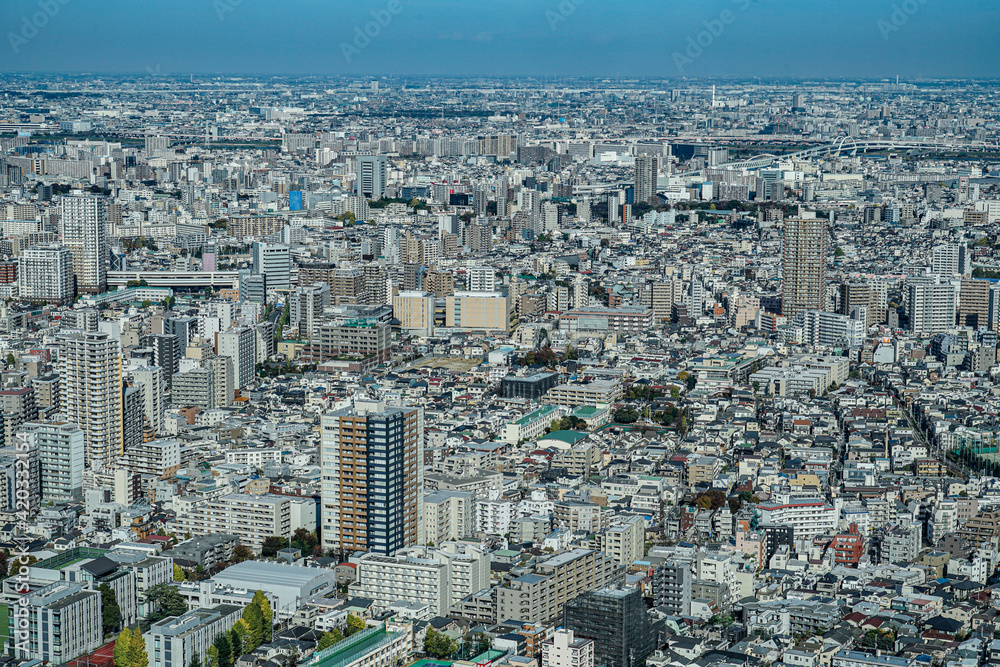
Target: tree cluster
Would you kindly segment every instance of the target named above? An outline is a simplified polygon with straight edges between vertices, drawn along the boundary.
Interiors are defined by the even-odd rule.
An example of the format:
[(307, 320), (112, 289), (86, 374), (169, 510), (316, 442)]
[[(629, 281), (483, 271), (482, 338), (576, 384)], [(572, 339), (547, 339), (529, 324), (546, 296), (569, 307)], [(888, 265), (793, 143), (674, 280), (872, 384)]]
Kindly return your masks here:
[(574, 416), (566, 416), (559, 419), (554, 420), (551, 422), (550, 431), (569, 430), (574, 430), (586, 428), (586, 421)]
[(254, 595), (252, 601), (244, 610), (242, 618), (238, 620), (228, 632), (220, 633), (215, 639), (212, 646), (208, 649), (208, 667), (231, 667), (243, 655), (251, 652), (263, 644), (271, 641), (273, 626), (273, 611), (268, 600), (259, 589)]
[(615, 411), (613, 417), (614, 421), (623, 424), (630, 424), (635, 422), (639, 419), (640, 414), (637, 410), (627, 407), (622, 407)]
[(529, 365), (538, 364), (544, 366), (554, 366), (558, 364), (559, 360), (559, 356), (552, 350), (550, 346), (547, 345), (539, 350), (531, 350), (521, 358), (520, 365)]
[(424, 647), (425, 653), (433, 657), (440, 659), (446, 659), (456, 652), (459, 647), (458, 642), (452, 639), (446, 634), (435, 630), (429, 626), (426, 633)]

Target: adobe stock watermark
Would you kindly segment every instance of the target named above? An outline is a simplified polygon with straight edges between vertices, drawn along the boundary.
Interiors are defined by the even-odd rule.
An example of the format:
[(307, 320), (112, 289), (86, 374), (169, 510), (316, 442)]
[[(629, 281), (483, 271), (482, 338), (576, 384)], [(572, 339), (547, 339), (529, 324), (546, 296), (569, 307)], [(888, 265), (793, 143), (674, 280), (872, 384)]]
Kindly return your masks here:
[(351, 64), (355, 57), (359, 56), (392, 22), (394, 17), (402, 12), (402, 0), (389, 0), (384, 8), (371, 11), (372, 20), (367, 22), (363, 26), (359, 25), (355, 26), (353, 40), (341, 42), (340, 47), (346, 63)]
[(545, 16), (552, 30), (556, 31), (559, 25), (567, 20), (570, 16), (574, 14), (578, 6), (584, 2), (584, 0), (561, 0), (556, 10), (549, 9), (545, 11)]
[[(685, 50), (673, 52), (672, 58), (679, 74), (684, 74), (686, 68), (700, 58), (724, 33), (727, 27), (733, 24), (738, 17), (738, 13), (732, 9), (727, 8), (720, 11), (716, 18), (702, 21), (703, 29), (688, 37)], [(760, 4), (763, 0), (731, 0), (732, 4), (736, 6), (739, 11), (745, 11), (756, 4)]]
[(16, 434), (14, 446), (15, 452), (15, 510), (17, 535), (13, 540), (18, 544), (10, 554), (8, 577), (14, 579), (14, 591), (18, 596), (15, 603), (9, 612), (13, 619), (13, 643), (15, 647), (27, 649), (30, 638), (29, 595), (31, 591), (31, 584), (29, 572), (30, 555), (25, 546), (32, 540), (27, 533), (32, 516), (31, 445), (22, 434)]
[(884, 41), (888, 41), (891, 35), (896, 32), (909, 23), (910, 19), (919, 11), (921, 7), (927, 4), (928, 0), (902, 0), (902, 2), (891, 4), (892, 11), (888, 18), (879, 19), (876, 25), (882, 36)]
[(31, 40), (39, 34), (70, 0), (39, 0), (37, 4), (39, 10), (29, 15), (25, 14), (22, 18), (20, 28), (17, 32), (9, 31), (7, 35), (9, 42), (14, 53), (18, 54), (23, 46), (27, 45)]
[(241, 5), (243, 0), (213, 0), (213, 6), (220, 22), (224, 22), (226, 14), (233, 12), (238, 7)]

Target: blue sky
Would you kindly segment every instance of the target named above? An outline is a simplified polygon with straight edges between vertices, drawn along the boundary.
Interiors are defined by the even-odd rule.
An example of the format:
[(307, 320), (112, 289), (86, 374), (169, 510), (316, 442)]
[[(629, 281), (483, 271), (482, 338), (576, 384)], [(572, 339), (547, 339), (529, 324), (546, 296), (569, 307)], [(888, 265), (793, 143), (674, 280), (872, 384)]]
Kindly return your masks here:
[[(544, 76), (733, 77), (981, 77), (1000, 77), (1000, 3), (990, 0), (634, 0), (214, 0), (2, 0), (0, 14), (5, 36), (0, 47), (0, 71), (114, 72), (231, 73)], [(380, 12), (385, 24), (363, 49), (352, 43), (357, 32), (373, 20), (372, 12)], [(39, 13), (48, 2), (51, 15), (34, 35), (24, 22)], [(703, 47), (690, 47), (700, 37)]]

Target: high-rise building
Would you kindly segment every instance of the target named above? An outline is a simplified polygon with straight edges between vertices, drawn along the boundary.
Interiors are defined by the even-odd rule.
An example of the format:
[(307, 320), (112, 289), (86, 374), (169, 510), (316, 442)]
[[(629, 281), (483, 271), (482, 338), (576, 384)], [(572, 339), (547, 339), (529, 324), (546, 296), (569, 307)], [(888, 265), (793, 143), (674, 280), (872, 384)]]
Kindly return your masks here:
[(343, 267), (332, 270), (328, 280), (330, 291), (330, 304), (335, 305), (354, 304), (363, 303), (365, 294), (365, 274), (362, 268), (354, 267)]
[(322, 416), (321, 464), (322, 472), (321, 529), (324, 549), (340, 549), (348, 552), (361, 550), (391, 555), (404, 547), (416, 544), (419, 534), (422, 475), (422, 415), (417, 408), (386, 407), (383, 402), (357, 399), (352, 408)]
[(595, 663), (608, 667), (635, 667), (644, 663), (645, 658), (656, 648), (656, 637), (639, 590), (620, 587), (609, 587), (585, 593), (566, 603), (564, 610), (564, 626), (578, 636), (593, 639), (595, 643)]
[(72, 252), (77, 292), (100, 293), (107, 290), (107, 275), (108, 249), (105, 226), (107, 219), (107, 201), (104, 197), (76, 194), (62, 198), (61, 221), (63, 245)]
[(541, 227), (544, 232), (549, 232), (558, 231), (560, 227), (560, 214), (558, 205), (551, 202), (545, 202), (541, 208), (541, 216), (542, 220)]
[(992, 283), (986, 280), (963, 278), (960, 285), (959, 296), (959, 309), (958, 316), (959, 324), (976, 329), (989, 326), (989, 305), (990, 287)]
[(910, 331), (924, 333), (936, 333), (945, 331), (955, 326), (955, 287), (950, 284), (936, 284), (912, 283), (908, 286), (908, 308)]
[(40, 466), (40, 489), (42, 501), (58, 503), (77, 501), (82, 497), (84, 464), (85, 460), (85, 439), (84, 432), (74, 424), (63, 422), (30, 422), (23, 425), (18, 433), (26, 439), (29, 449), (37, 449)]
[(792, 317), (805, 310), (825, 310), (826, 261), (829, 242), (825, 218), (802, 218), (785, 220), (782, 254), (783, 274), (782, 315)]
[(240, 327), (216, 334), (216, 352), (219, 356), (232, 358), (234, 384), (235, 388), (243, 388), (252, 383), (255, 375), (255, 332), (253, 328), (247, 327)]
[[(845, 283), (840, 286), (840, 313), (864, 321), (865, 327), (883, 323), (886, 319), (887, 313), (887, 287), (885, 283)], [(865, 317), (861, 318), (863, 312)]]
[(483, 254), (491, 252), (493, 247), (492, 238), (492, 229), (490, 225), (474, 223), (465, 228), (465, 245), (474, 253), (479, 254)]
[(942, 277), (963, 276), (971, 275), (972, 267), (972, 258), (970, 250), (963, 244), (944, 244), (933, 248), (931, 263), (931, 272)]
[(196, 368), (174, 374), (172, 382), (171, 401), (175, 407), (195, 406), (204, 409), (214, 409), (218, 407), (215, 402), (217, 397), (215, 389), (215, 374), (207, 368)]
[(122, 355), (119, 342), (105, 333), (87, 332), (59, 337), (60, 347), (59, 365), (62, 382), (62, 412), (68, 420), (81, 428), (85, 435), (86, 467), (96, 467), (102, 464), (111, 464), (124, 450)]
[(480, 155), (496, 155), (499, 160), (508, 159), (511, 153), (517, 152), (518, 140), (517, 135), (503, 134), (497, 135), (489, 135), (479, 140), (479, 145), (478, 150)]
[(137, 388), (141, 391), (144, 415), (152, 431), (157, 434), (163, 432), (164, 394), (166, 390), (166, 383), (162, 367), (154, 366), (141, 366), (131, 369), (129, 372)]
[(36, 401), (36, 390), (32, 387), (24, 387), (0, 390), (0, 432), (0, 445), (11, 446), (14, 441), (14, 436), (23, 423), (35, 420), (38, 416), (38, 407)]
[(153, 364), (163, 369), (163, 378), (165, 389), (170, 390), (173, 374), (178, 373), (180, 361), (183, 355), (183, 349), (177, 336), (165, 334), (147, 334), (140, 339), (141, 346), (152, 350)]
[(289, 246), (277, 244), (255, 242), (252, 247), (253, 267), (253, 274), (265, 276), (266, 290), (288, 290), (291, 286), (291, 256)]
[(507, 177), (501, 177), (497, 182), (496, 186), (497, 202), (497, 215), (502, 217), (507, 215), (508, 209), (508, 201), (509, 191)]
[(660, 159), (656, 156), (645, 154), (636, 155), (635, 166), (635, 186), (634, 190), (635, 202), (655, 203), (657, 191), (657, 183), (660, 164)]
[(313, 332), (321, 320), (324, 308), (331, 304), (331, 292), (330, 285), (326, 283), (316, 283), (311, 285), (299, 287), (289, 297), (290, 309), (289, 323), (298, 328), (300, 336), (312, 338)]
[(73, 254), (66, 248), (57, 244), (47, 244), (26, 248), (19, 259), (17, 268), (19, 296), (23, 300), (36, 303), (48, 303), (64, 305), (72, 303), (75, 295), (74, 290), (75, 280), (73, 264)]
[(202, 365), (212, 371), (214, 377), (215, 403), (216, 407), (228, 407), (235, 397), (234, 363), (232, 358), (223, 356), (212, 356), (202, 360)]
[(387, 170), (388, 162), (385, 156), (379, 155), (375, 156), (359, 156), (357, 160), (357, 176), (355, 194), (370, 199), (380, 199), (385, 196), (387, 183)]
[(125, 386), (123, 390), (122, 403), (122, 447), (126, 450), (141, 443), (143, 438), (144, 428), (144, 407), (142, 390), (136, 386)]

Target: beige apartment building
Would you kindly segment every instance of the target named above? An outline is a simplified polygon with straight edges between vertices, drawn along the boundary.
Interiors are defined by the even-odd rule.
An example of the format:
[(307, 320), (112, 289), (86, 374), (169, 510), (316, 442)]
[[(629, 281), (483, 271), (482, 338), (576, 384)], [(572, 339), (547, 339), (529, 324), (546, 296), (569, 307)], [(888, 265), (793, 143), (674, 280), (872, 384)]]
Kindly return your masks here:
[(509, 299), (501, 293), (485, 292), (458, 292), (446, 298), (446, 328), (453, 328), (463, 329), (471, 331), (509, 332), (511, 308)]
[(498, 619), (513, 619), (525, 623), (554, 623), (561, 620), (564, 605), (585, 592), (607, 586), (620, 580), (625, 573), (614, 561), (596, 550), (577, 548), (551, 557), (536, 566), (535, 572), (516, 578), (507, 586), (498, 589), (497, 598)]

